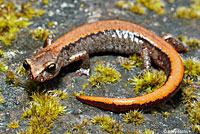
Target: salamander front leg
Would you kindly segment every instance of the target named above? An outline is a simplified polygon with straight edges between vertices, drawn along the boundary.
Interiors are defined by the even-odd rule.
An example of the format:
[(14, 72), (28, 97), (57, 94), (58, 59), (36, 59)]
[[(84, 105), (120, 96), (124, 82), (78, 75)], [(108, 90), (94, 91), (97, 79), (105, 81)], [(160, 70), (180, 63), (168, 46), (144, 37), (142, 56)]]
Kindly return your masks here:
[(80, 75), (85, 75), (89, 76), (90, 72), (90, 66), (89, 55), (88, 54), (86, 55), (82, 58), (82, 62), (79, 70), (76, 71), (76, 73), (78, 73)]
[(48, 35), (48, 36), (43, 45), (43, 49), (44, 48), (50, 45), (54, 42), (54, 36), (52, 35)]
[(168, 43), (172, 45), (176, 50), (178, 52), (182, 52), (190, 50), (190, 48), (185, 45), (178, 39), (172, 35), (170, 34), (167, 34), (161, 38), (163, 39)]
[(78, 73), (80, 75), (89, 75), (90, 73), (90, 67), (89, 54), (85, 51), (81, 51), (75, 54), (70, 57), (70, 61), (73, 62), (77, 61), (82, 60), (82, 62), (79, 70), (76, 71), (76, 73)]

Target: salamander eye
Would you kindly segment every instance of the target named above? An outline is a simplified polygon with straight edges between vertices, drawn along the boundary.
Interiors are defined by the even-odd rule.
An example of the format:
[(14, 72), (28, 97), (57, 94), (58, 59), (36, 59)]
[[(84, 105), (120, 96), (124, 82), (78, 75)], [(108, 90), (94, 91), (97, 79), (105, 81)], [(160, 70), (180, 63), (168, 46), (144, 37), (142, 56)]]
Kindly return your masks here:
[(23, 67), (26, 69), (24, 70), (29, 70), (30, 68), (30, 66), (26, 60), (25, 60), (23, 64)]
[(51, 72), (55, 71), (56, 67), (56, 65), (57, 64), (53, 63), (51, 64), (47, 67), (47, 71), (50, 72)]

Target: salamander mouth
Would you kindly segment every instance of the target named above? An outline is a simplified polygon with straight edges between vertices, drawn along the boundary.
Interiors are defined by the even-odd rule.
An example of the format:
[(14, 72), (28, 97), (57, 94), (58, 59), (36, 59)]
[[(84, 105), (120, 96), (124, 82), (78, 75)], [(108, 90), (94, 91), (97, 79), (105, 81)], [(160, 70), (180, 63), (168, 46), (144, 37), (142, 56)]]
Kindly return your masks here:
[(43, 82), (47, 80), (41, 75), (39, 75), (34, 78), (30, 70), (27, 71), (28, 77), (28, 79), (32, 81), (41, 82)]

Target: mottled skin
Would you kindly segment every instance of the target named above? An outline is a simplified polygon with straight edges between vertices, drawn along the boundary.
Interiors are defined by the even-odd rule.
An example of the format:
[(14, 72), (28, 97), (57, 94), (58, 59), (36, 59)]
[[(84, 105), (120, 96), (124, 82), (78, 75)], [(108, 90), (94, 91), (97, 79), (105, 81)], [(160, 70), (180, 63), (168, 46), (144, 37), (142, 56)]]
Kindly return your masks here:
[(185, 50), (185, 49), (180, 42), (170, 36), (166, 36), (163, 40), (151, 32), (141, 27), (131, 23), (122, 21), (114, 20), (108, 21), (102, 21), (94, 23), (84, 25), (75, 29), (64, 35), (52, 44), (51, 45), (51, 40), (47, 41), (47, 45), (42, 49), (40, 50), (30, 58), (26, 59), (24, 63), (24, 66), (28, 72), (29, 79), (36, 81), (43, 82), (47, 80), (51, 79), (57, 75), (62, 67), (64, 67), (73, 62), (79, 60), (83, 60), (81, 67), (83, 69), (89, 69), (89, 54), (97, 53), (102, 52), (109, 52), (120, 53), (129, 55), (135, 53), (141, 54), (143, 58), (143, 69), (146, 70), (150, 69), (151, 60), (156, 64), (165, 70), (168, 76), (166, 83), (160, 88), (149, 94), (132, 98), (106, 98), (102, 97), (82, 96), (77, 96), (77, 99), (85, 103), (104, 109), (118, 112), (122, 112), (135, 109), (148, 109), (157, 106), (166, 101), (170, 98), (177, 92), (177, 88), (182, 80), (183, 76), (183, 67), (182, 62), (179, 56), (173, 47), (164, 41), (165, 40), (169, 42), (174, 45), (176, 49), (181, 51)]

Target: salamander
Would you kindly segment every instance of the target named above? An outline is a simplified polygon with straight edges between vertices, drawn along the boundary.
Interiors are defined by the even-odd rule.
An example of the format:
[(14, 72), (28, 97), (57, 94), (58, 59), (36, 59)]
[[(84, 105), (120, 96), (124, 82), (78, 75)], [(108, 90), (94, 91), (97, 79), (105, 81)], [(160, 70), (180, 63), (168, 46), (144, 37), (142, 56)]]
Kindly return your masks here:
[(184, 71), (182, 61), (179, 55), (176, 50), (180, 51), (184, 51), (185, 49), (179, 41), (170, 35), (166, 35), (163, 39), (159, 37), (150, 31), (142, 27), (132, 23), (124, 21), (116, 20), (106, 20), (93, 23), (85, 24), (65, 34), (54, 42), (52, 37), (48, 38), (44, 47), (38, 51), (30, 58), (26, 58), (23, 65), (26, 70), (27, 70), (28, 78), (34, 81), (45, 82), (43, 81), (49, 80), (56, 76), (60, 72), (61, 68), (66, 66), (78, 60), (82, 60), (81, 70), (87, 74), (89, 69), (89, 55), (91, 54), (103, 52), (113, 52), (115, 53), (131, 55), (135, 53), (137, 54), (141, 54), (143, 61), (143, 70), (149, 70), (151, 62), (153, 62), (165, 71), (167, 75), (167, 79), (164, 85), (158, 89), (153, 92), (144, 95), (131, 98), (110, 98), (106, 97), (84, 96), (76, 96), (77, 99), (82, 102), (102, 109), (107, 110), (118, 112), (123, 112), (136, 109), (143, 110), (152, 108), (161, 104), (168, 100), (178, 91), (178, 87), (183, 79), (183, 73)]

